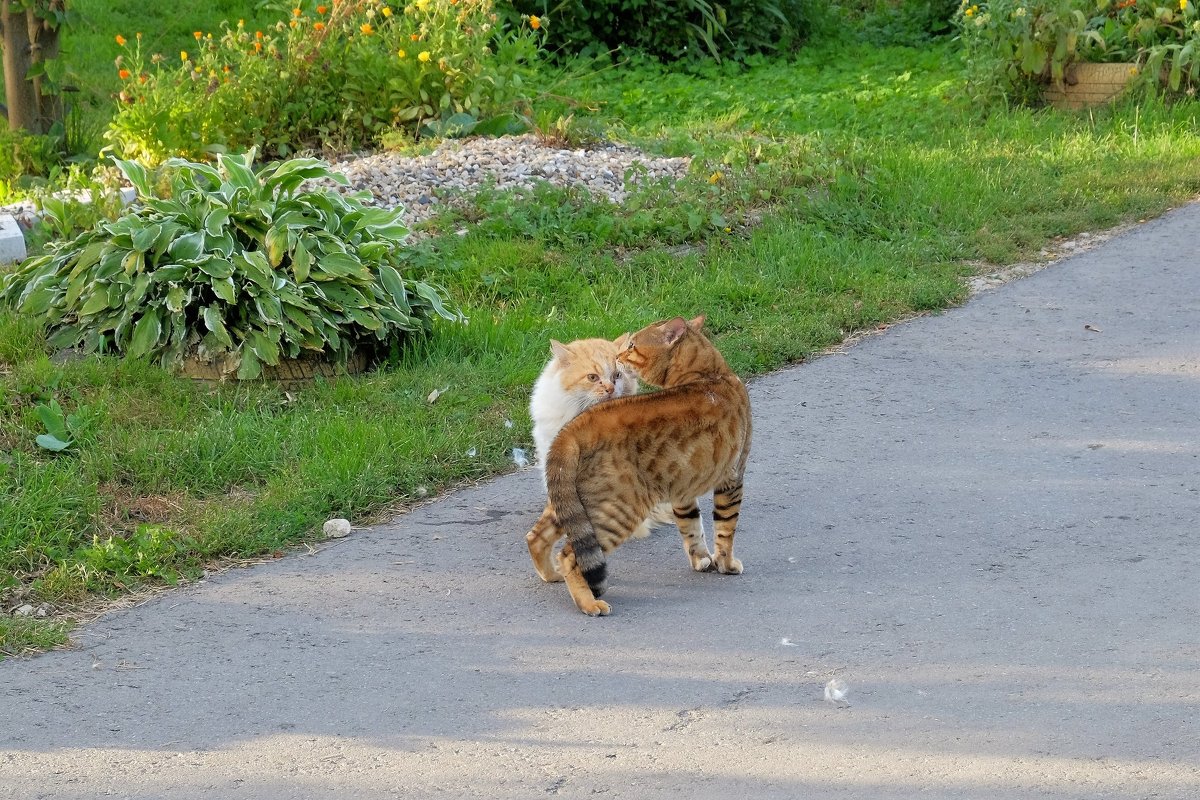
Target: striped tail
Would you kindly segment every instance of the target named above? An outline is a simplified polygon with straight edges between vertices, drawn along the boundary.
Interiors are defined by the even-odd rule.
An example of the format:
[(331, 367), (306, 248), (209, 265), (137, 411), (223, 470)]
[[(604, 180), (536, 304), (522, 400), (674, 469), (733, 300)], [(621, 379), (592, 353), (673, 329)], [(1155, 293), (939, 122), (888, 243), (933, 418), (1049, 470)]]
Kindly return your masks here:
[(573, 551), (577, 565), (593, 594), (598, 598), (606, 589), (607, 568), (605, 554), (600, 544), (592, 523), (583, 505), (578, 489), (579, 447), (574, 437), (560, 433), (553, 443), (545, 465), (548, 493), (561, 529)]

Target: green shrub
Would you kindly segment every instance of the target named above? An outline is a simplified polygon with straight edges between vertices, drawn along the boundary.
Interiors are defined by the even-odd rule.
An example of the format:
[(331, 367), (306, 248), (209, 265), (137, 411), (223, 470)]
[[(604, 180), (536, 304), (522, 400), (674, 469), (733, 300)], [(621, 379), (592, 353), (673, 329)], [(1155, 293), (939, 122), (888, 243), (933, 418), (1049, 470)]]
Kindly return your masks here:
[(45, 176), (61, 163), (63, 157), (57, 141), (51, 136), (30, 134), (24, 131), (11, 131), (5, 127), (0, 132), (0, 202), (8, 202), (13, 198), (22, 194), (30, 176)]
[[(139, 202), (115, 222), (106, 222), (26, 262), (0, 282), (0, 298), (15, 303), (19, 311), (45, 318), (50, 326), (49, 344), (56, 347), (80, 346), (85, 352), (116, 352), (132, 357), (151, 356), (172, 367), (192, 353), (248, 380), (259, 376), (262, 367), (309, 352), (343, 361), (358, 347), (393, 343), (403, 336), (428, 330), (432, 317), (456, 318), (432, 285), (402, 277), (401, 247), (407, 234), (397, 212), (366, 207), (329, 189), (304, 189), (305, 180), (341, 178), (313, 158), (269, 164), (254, 173), (251, 154), (219, 157), (217, 167), (172, 158), (156, 175), (131, 161), (116, 162), (138, 192)], [(153, 196), (156, 185), (166, 188), (161, 198)]]
[(1164, 84), (1170, 92), (1183, 91), (1193, 94), (1200, 81), (1200, 10), (1188, 0), (1165, 4), (1160, 0), (1000, 0), (975, 3), (965, 0), (956, 18), (967, 57), (971, 83), (977, 95), (1004, 95), (1023, 99), (1033, 96), (1045, 83), (1063, 81), (1066, 67), (1073, 62), (1136, 62), (1145, 85), (1153, 90)]
[(146, 54), (139, 38), (116, 37), (123, 52), (117, 63), (122, 85), (118, 109), (106, 135), (119, 155), (155, 163), (175, 154), (197, 159), (218, 152), (256, 147), (268, 155), (286, 156), (299, 149), (329, 146), (341, 151), (376, 142), (381, 134), (401, 125), (417, 131), (424, 122), (460, 113), (485, 118), (527, 104), (526, 67), (538, 57), (542, 34), (526, 26), (500, 31), (491, 0), (418, 0), (401, 8), (376, 0), (326, 0), (321, 5), (305, 0), (267, 31), (249, 31), (242, 22), (226, 26), (220, 36), (196, 31), (194, 45), (172, 55)]
[(800, 0), (512, 0), (515, 14), (535, 16), (546, 23), (556, 46), (568, 52), (595, 55), (623, 48), (634, 49), (664, 60), (713, 57), (739, 60), (750, 54), (785, 49), (796, 43), (806, 30), (805, 3)]
[(956, 19), (967, 57), (969, 77), (974, 93), (981, 97), (1004, 96), (1031, 99), (1040, 86), (1053, 80), (1061, 83), (1067, 65), (1078, 58), (1080, 48), (1084, 41), (1097, 39), (1095, 32), (1088, 30), (1089, 14), (1096, 6), (1096, 0), (996, 0), (979, 3), (964, 0)]

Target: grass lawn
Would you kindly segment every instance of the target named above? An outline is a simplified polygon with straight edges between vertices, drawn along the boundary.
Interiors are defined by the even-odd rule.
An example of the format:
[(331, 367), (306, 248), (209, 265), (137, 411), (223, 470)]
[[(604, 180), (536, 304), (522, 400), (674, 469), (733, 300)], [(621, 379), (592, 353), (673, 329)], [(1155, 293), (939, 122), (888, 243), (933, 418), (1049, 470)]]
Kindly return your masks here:
[[(445, 487), (512, 469), (511, 448), (529, 447), (528, 390), (548, 355), (547, 339), (619, 334), (666, 315), (706, 313), (715, 339), (736, 369), (748, 376), (800, 360), (856, 331), (961, 302), (971, 262), (1005, 263), (1029, 256), (1053, 237), (1145, 218), (1193, 196), (1200, 184), (1200, 152), (1194, 104), (1127, 106), (1081, 114), (1020, 110), (981, 114), (954, 97), (960, 69), (951, 47), (885, 48), (857, 45), (808, 49), (792, 60), (765, 61), (745, 71), (718, 68), (693, 76), (636, 64), (575, 79), (563, 91), (598, 108), (587, 125), (654, 151), (695, 156), (693, 174), (679, 187), (647, 190), (619, 209), (571, 191), (547, 191), (521, 202), (499, 195), (484, 197), (467, 214), (433, 223), (434, 236), (411, 249), (412, 267), (446, 286), (471, 320), (464, 326), (445, 325), (401, 361), (363, 377), (288, 389), (255, 385), (208, 387), (173, 378), (150, 366), (102, 358), (56, 364), (45, 348), (39, 323), (0, 307), (0, 608), (44, 602), (68, 610), (145, 585), (193, 578), (208, 561), (267, 553), (319, 534), (320, 522), (334, 515), (365, 521)], [(34, 444), (42, 428), (34, 407), (53, 398), (78, 419), (77, 451), (56, 457)], [(0, 615), (0, 652), (50, 647), (67, 633), (60, 622), (11, 618)], [(434, 388), (445, 390), (435, 405), (425, 399)], [(513, 547), (523, 549), (520, 530), (512, 530)]]

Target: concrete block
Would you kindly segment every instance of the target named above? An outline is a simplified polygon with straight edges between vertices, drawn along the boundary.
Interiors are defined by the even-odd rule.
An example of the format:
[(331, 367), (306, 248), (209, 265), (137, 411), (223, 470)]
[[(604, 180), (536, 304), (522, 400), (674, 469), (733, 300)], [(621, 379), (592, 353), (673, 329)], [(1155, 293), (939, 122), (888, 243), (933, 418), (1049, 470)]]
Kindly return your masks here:
[(9, 214), (0, 214), (0, 264), (7, 264), (23, 260), (27, 254), (23, 231), (13, 216)]

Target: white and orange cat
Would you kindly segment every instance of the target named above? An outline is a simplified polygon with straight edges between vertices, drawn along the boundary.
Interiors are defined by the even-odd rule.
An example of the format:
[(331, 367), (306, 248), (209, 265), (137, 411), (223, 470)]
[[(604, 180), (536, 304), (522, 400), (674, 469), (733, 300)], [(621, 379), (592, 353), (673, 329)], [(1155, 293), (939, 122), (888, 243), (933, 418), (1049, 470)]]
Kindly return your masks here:
[[(585, 410), (603, 401), (633, 395), (638, 392), (638, 382), (630, 369), (617, 361), (618, 354), (628, 346), (629, 333), (613, 341), (597, 338), (579, 340), (566, 344), (550, 340), (552, 357), (535, 383), (530, 404), (537, 461), (545, 483), (544, 466), (553, 441), (561, 428)], [(562, 577), (554, 566), (552, 551), (561, 534), (554, 518), (553, 508), (547, 503), (540, 518), (526, 536), (532, 560), (539, 575), (547, 582), (561, 581)], [(674, 521), (670, 506), (653, 510), (648, 519), (643, 521), (631, 535), (639, 538), (646, 536), (654, 524), (668, 524)]]

